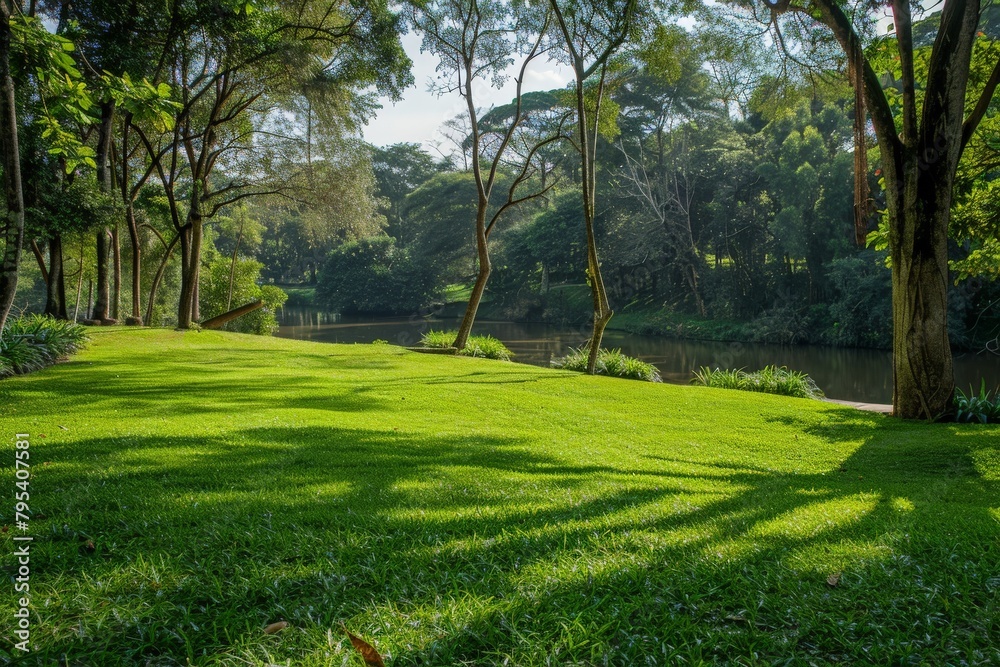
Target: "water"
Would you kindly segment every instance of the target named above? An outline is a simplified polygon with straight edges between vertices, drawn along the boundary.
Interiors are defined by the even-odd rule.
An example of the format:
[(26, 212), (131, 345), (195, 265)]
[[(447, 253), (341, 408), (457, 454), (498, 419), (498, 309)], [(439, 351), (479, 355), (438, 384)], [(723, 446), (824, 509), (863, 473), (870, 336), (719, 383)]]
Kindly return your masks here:
[[(665, 382), (687, 384), (693, 371), (703, 366), (753, 370), (772, 364), (808, 373), (829, 398), (874, 403), (890, 403), (892, 394), (891, 353), (886, 351), (818, 346), (786, 346), (752, 343), (733, 343), (668, 339), (609, 330), (605, 333), (604, 347), (618, 348), (657, 366)], [(457, 329), (459, 322), (455, 319), (344, 317), (311, 309), (289, 307), (279, 313), (279, 337), (338, 343), (370, 343), (378, 339), (405, 346), (417, 345), (422, 333), (429, 329)], [(516, 361), (547, 367), (553, 359), (563, 355), (572, 347), (580, 347), (589, 336), (589, 330), (530, 323), (477, 321), (474, 333), (494, 335), (514, 351)], [(978, 390), (981, 378), (985, 378), (988, 388), (1000, 387), (1000, 354), (957, 354), (955, 360), (956, 383), (965, 390), (971, 383)]]

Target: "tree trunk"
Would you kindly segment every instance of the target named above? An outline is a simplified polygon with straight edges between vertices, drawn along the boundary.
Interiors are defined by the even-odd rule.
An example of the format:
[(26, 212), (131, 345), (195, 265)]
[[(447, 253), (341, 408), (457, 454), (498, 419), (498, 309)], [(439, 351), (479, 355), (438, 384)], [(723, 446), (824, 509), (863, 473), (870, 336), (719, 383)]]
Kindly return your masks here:
[(209, 319), (202, 323), (202, 327), (206, 329), (216, 329), (220, 328), (230, 321), (235, 319), (243, 315), (263, 307), (262, 301), (258, 300)]
[(111, 249), (113, 254), (112, 271), (111, 319), (120, 320), (121, 286), (121, 247), (119, 234), (118, 223), (116, 222), (111, 231)]
[[(459, 350), (464, 349), (471, 334), (472, 328), (492, 269), (488, 249), (488, 240), (485, 233), (485, 224), (477, 225), (477, 248), (479, 265), (476, 279), (464, 316), (454, 343), (454, 347)], [(485, 217), (485, 208), (482, 213)]]
[[(929, 170), (916, 175), (908, 174), (894, 195), (890, 190), (889, 199), (893, 325), (893, 415), (909, 419), (936, 419), (951, 413), (954, 390), (953, 361), (947, 327), (948, 273), (948, 237), (953, 181)], [(887, 175), (894, 174), (894, 168), (886, 169)]]
[(192, 228), (190, 224), (179, 233), (181, 249), (181, 285), (178, 304), (178, 328), (189, 328), (192, 322), (192, 311), (191, 304), (193, 296), (193, 283), (190, 273), (190, 268), (192, 252)]
[[(91, 319), (111, 322), (111, 307), (109, 269), (109, 229), (102, 225), (96, 232), (97, 268), (97, 295)], [(103, 102), (101, 106), (101, 118), (99, 127), (96, 157), (98, 186), (103, 193), (110, 193), (112, 186), (110, 163), (110, 147), (113, 129), (114, 109), (114, 102)]]
[(182, 232), (174, 236), (174, 237), (164, 251), (164, 255), (156, 272), (152, 281), (149, 298), (147, 304), (147, 309), (145, 322), (151, 325), (153, 318), (153, 311), (155, 303), (156, 294), (163, 275), (172, 253), (178, 242), (184, 236)]
[(593, 133), (593, 145), (591, 145), (591, 130), (588, 125), (582, 65), (578, 63), (576, 89), (580, 147), (581, 153), (581, 176), (584, 218), (586, 231), (588, 264), (587, 275), (593, 298), (594, 312), (592, 335), (590, 340), (587, 367), (587, 373), (592, 375), (596, 373), (596, 366), (604, 331), (613, 314), (609, 304), (598, 257), (594, 226), (596, 183), (594, 171), (596, 167), (595, 152), (601, 93), (603, 88), (603, 72), (597, 94)]
[(56, 234), (49, 241), (49, 279), (47, 285), (47, 297), (45, 313), (57, 319), (68, 319), (65, 291), (62, 240), (60, 234)]
[(143, 322), (141, 308), (141, 244), (134, 209), (132, 202), (126, 202), (126, 218), (132, 251), (131, 302), (131, 316), (132, 320), (128, 323), (141, 326)]
[(200, 266), (203, 226), (203, 220), (200, 210), (200, 189), (197, 183), (194, 188), (187, 226), (182, 237), (182, 273), (181, 290), (178, 308), (178, 327), (184, 329), (189, 328), (198, 319), (198, 284), (200, 276)]
[(2, 331), (13, 303), (17, 287), (19, 264), (24, 234), (24, 210), (20, 168), (18, 134), (14, 88), (9, 62), (11, 38), (9, 0), (0, 0), (0, 164), (3, 174), (3, 184), (7, 210), (0, 231), (4, 244), (4, 250), (0, 266), (0, 331)]

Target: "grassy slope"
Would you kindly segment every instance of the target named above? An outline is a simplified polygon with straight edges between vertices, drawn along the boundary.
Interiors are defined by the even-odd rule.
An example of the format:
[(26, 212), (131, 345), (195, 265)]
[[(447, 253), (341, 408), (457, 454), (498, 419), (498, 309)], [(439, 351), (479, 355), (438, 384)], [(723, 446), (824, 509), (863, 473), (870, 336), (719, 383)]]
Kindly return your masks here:
[[(336, 626), (342, 620), (391, 656), (388, 665), (703, 664), (812, 664), (838, 660), (862, 664), (999, 664), (1000, 512), (1000, 431), (997, 427), (911, 424), (807, 400), (588, 377), (502, 362), (412, 354), (390, 346), (335, 346), (207, 332), (96, 330), (91, 348), (56, 368), (0, 383), (4, 438), (27, 429), (32, 435), (32, 508), (48, 517), (32, 521), (33, 660), (47, 666), (66, 653), (69, 664), (361, 665)], [(14, 594), (0, 595), (0, 617), (12, 619)], [(293, 626), (268, 637), (260, 628), (281, 618)], [(8, 448), (1, 475), (12, 490), (12, 456)], [(844, 572), (838, 587), (825, 584), (833, 572)], [(9, 501), (1, 511), (3, 524), (12, 520)]]

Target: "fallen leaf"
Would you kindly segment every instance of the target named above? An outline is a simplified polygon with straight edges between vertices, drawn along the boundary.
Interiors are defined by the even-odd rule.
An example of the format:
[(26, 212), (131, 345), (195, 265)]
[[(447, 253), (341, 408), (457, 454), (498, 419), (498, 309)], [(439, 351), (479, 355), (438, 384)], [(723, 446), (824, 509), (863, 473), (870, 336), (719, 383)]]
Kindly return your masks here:
[(360, 638), (353, 634), (342, 624), (342, 629), (349, 638), (355, 649), (359, 651), (366, 664), (373, 667), (385, 667), (384, 663), (382, 658), (375, 648)]
[(84, 552), (89, 554), (94, 552), (96, 549), (94, 542), (92, 540), (88, 540), (82, 548)]
[(43, 461), (43, 466), (47, 466), (50, 465), (50, 462), (46, 461), (44, 463)]
[(826, 582), (828, 586), (833, 587), (837, 587), (840, 581), (842, 573), (841, 572), (837, 572), (828, 576)]
[(47, 437), (46, 434), (42, 433), (36, 434), (41, 438), (45, 438)]
[(9, 529), (9, 526), (5, 525), (3, 526), (2, 527), (2, 533), (7, 533)]
[(289, 626), (289, 623), (285, 621), (280, 621), (269, 624), (263, 630), (264, 634), (270, 635), (278, 632), (284, 629)]

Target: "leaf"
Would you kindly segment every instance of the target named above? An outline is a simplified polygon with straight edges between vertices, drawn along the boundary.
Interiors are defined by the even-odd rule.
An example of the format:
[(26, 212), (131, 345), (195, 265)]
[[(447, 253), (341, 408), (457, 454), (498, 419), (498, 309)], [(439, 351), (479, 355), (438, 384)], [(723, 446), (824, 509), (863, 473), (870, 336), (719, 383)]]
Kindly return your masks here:
[(341, 627), (344, 633), (347, 635), (355, 649), (358, 650), (367, 665), (375, 667), (385, 667), (384, 663), (382, 658), (375, 648), (360, 638), (352, 634), (342, 623)]
[(270, 624), (266, 626), (263, 630), (264, 634), (268, 635), (275, 634), (289, 626), (289, 623), (285, 621), (279, 621)]
[(836, 572), (830, 575), (829, 575), (826, 581), (827, 585), (831, 587), (837, 587), (840, 582), (842, 574), (841, 572)]

